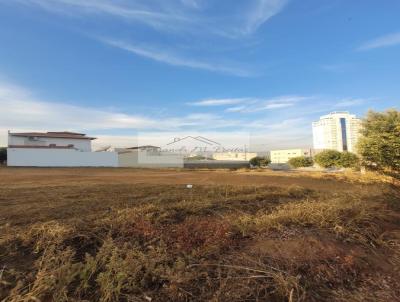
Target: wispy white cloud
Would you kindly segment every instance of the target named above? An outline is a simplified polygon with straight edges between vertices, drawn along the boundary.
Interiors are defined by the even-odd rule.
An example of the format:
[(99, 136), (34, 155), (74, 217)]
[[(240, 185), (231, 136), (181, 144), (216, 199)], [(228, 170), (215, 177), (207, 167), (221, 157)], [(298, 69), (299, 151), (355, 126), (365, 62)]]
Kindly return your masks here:
[(260, 108), (257, 110), (261, 110), (276, 109), (285, 108), (289, 107), (294, 106), (295, 103), (293, 102), (271, 102)]
[(48, 11), (62, 14), (70, 16), (83, 15), (103, 15), (126, 20), (139, 22), (152, 27), (162, 30), (170, 30), (171, 28), (180, 27), (193, 21), (177, 10), (170, 7), (167, 9), (161, 10), (160, 8), (165, 6), (159, 5), (157, 10), (158, 1), (147, 0), (147, 5), (138, 1), (134, 1), (92, 0), (87, 0), (83, 1), (79, 0), (16, 0), (17, 2), (29, 5), (35, 5)]
[(250, 98), (224, 98), (222, 99), (207, 99), (199, 101), (188, 103), (189, 105), (198, 106), (215, 106), (232, 105), (241, 103), (251, 100)]
[(246, 20), (245, 25), (242, 32), (246, 34), (255, 32), (258, 28), (272, 17), (278, 14), (285, 7), (289, 0), (257, 0), (251, 4), (251, 8), (246, 15)]
[(2, 109), (0, 112), (0, 129), (9, 129), (50, 130), (90, 131), (120, 129), (151, 130), (171, 130), (185, 128), (190, 128), (217, 129), (240, 124), (239, 121), (226, 120), (216, 114), (192, 113), (182, 116), (171, 116), (158, 119), (146, 116), (129, 114), (102, 109), (45, 101), (41, 100), (34, 96), (30, 91), (14, 85), (0, 83), (0, 106)]
[(240, 106), (236, 106), (227, 108), (225, 111), (228, 112), (242, 112), (248, 107), (246, 106), (242, 105)]
[[(0, 146), (6, 144), (7, 130), (20, 131), (57, 131), (61, 130), (84, 131), (94, 135), (100, 138), (95, 145), (102, 146), (109, 144), (123, 146), (132, 145), (135, 141), (133, 136), (123, 135), (128, 131), (134, 133), (138, 131), (149, 133), (163, 133), (167, 131), (177, 133), (219, 133), (221, 137), (229, 136), (233, 128), (238, 132), (254, 134), (258, 137), (265, 136), (262, 141), (263, 147), (267, 149), (289, 147), (307, 146), (311, 134), (310, 129), (311, 121), (318, 115), (334, 110), (339, 106), (344, 108), (362, 104), (368, 100), (357, 98), (344, 98), (339, 101), (319, 99), (312, 97), (291, 95), (265, 99), (259, 98), (241, 98), (207, 99), (197, 102), (206, 108), (213, 109), (213, 112), (196, 112), (197, 106), (192, 107), (193, 111), (180, 116), (168, 115), (157, 117), (138, 114), (130, 114), (115, 110), (82, 106), (48, 101), (38, 97), (28, 89), (0, 81), (0, 142)], [(217, 113), (220, 108), (211, 106), (220, 106), (228, 111), (244, 113), (233, 118), (229, 115), (222, 116)], [(260, 145), (261, 139), (252, 144)], [(276, 114), (275, 110), (285, 109)], [(262, 112), (261, 116), (257, 114), (251, 115), (258, 112)], [(313, 100), (313, 102), (303, 102), (306, 100)]]
[(248, 77), (253, 76), (251, 72), (244, 69), (237, 68), (223, 65), (218, 63), (204, 62), (204, 61), (186, 58), (181, 56), (176, 53), (169, 51), (164, 48), (153, 48), (137, 45), (123, 41), (102, 38), (98, 40), (111, 46), (119, 48), (130, 52), (140, 56), (171, 65), (176, 66), (181, 66), (191, 68), (201, 69), (211, 71), (243, 77)]
[[(38, 7), (50, 12), (64, 15), (70, 17), (84, 17), (74, 19), (78, 22), (84, 18), (86, 25), (96, 21), (96, 27), (86, 26), (82, 31), (89, 36), (109, 36), (101, 41), (113, 46), (125, 49), (143, 57), (174, 66), (181, 66), (238, 76), (251, 76), (255, 73), (240, 65), (228, 62), (218, 49), (223, 49), (228, 45), (230, 49), (240, 49), (247, 45), (260, 26), (282, 11), (289, 0), (235, 0), (222, 10), (218, 1), (204, 0), (149, 0), (143, 1), (135, 0), (16, 0), (12, 3), (18, 3), (31, 7)], [(108, 31), (106, 26), (99, 26), (99, 19), (105, 24), (112, 22), (124, 29), (120, 35), (117, 30), (111, 36), (104, 33)], [(135, 33), (140, 31), (146, 33), (138, 35), (134, 39), (140, 43), (129, 42), (126, 38), (127, 33)], [(158, 39), (156, 44), (153, 37), (163, 35), (163, 39)], [(189, 47), (191, 51), (184, 51)], [(213, 47), (204, 47), (211, 44)]]
[(2, 109), (0, 112), (0, 127), (19, 128), (34, 128), (49, 129), (54, 128), (71, 130), (80, 128), (89, 129), (96, 129), (101, 128), (105, 129), (132, 128), (144, 128), (156, 126), (156, 122), (149, 118), (124, 114), (116, 112), (109, 112), (99, 109), (83, 107), (72, 105), (42, 101), (37, 99), (24, 89), (14, 86), (0, 85), (0, 105)]
[[(269, 131), (276, 128), (281, 133), (287, 133), (289, 140), (292, 136), (290, 132), (293, 125), (288, 122), (284, 124), (279, 120), (280, 129), (274, 126), (277, 122), (270, 119), (259, 121), (255, 119), (228, 119), (213, 113), (189, 113), (183, 116), (169, 116), (157, 118), (135, 114), (130, 114), (106, 109), (80, 106), (43, 100), (29, 90), (19, 86), (0, 81), (0, 131), (0, 145), (7, 145), (7, 130), (18, 131), (58, 131), (62, 130), (77, 131), (83, 131), (94, 134), (99, 138), (94, 144), (95, 148), (108, 145), (119, 146), (128, 146), (137, 143), (135, 136), (120, 135), (134, 129), (133, 133), (141, 130), (154, 139), (154, 134), (168, 131), (176, 133), (200, 133), (204, 135), (213, 133), (213, 137), (235, 137), (231, 129), (242, 133), (242, 139), (249, 135), (253, 131)], [(234, 98), (229, 101), (225, 100), (219, 103), (233, 103), (242, 99)], [(267, 142), (274, 146), (274, 139)], [(213, 103), (219, 102), (215, 100), (207, 99)], [(233, 142), (241, 141), (236, 137)], [(243, 102), (254, 99), (248, 98)], [(105, 134), (110, 132), (116, 135)], [(280, 141), (285, 141), (281, 136)]]
[[(212, 1), (202, 0), (176, 0), (172, 1), (156, 0), (139, 1), (119, 0), (120, 1), (109, 0), (15, 0), (16, 2), (31, 5), (35, 5), (52, 12), (61, 13), (69, 15), (86, 14), (101, 14), (132, 21), (136, 21), (156, 28), (161, 31), (174, 29), (178, 31), (202, 31), (206, 30), (210, 33), (216, 34), (220, 33), (232, 36), (235, 32), (244, 35), (253, 33), (263, 24), (275, 15), (281, 12), (289, 0), (238, 0), (230, 6), (231, 10), (227, 9), (223, 10), (213, 10), (216, 4)], [(204, 3), (208, 10), (198, 10)], [(217, 26), (218, 30), (211, 30)], [(210, 12), (214, 13), (211, 17)]]
[(382, 36), (372, 40), (366, 42), (359, 47), (358, 50), (362, 51), (391, 46), (399, 45), (400, 43), (400, 32), (396, 33), (394, 33)]
[(252, 113), (262, 111), (281, 109), (294, 106), (299, 102), (312, 98), (311, 97), (303, 96), (289, 95), (287, 96), (283, 96), (267, 99), (263, 99), (257, 98), (249, 99), (250, 101), (246, 105), (238, 106), (231, 107), (226, 109), (227, 112), (231, 112)]
[(237, 105), (225, 109), (226, 112), (233, 112), (252, 113), (265, 110), (271, 110), (284, 108), (291, 107), (295, 105), (299, 102), (310, 98), (311, 97), (301, 96), (290, 95), (286, 96), (281, 96), (273, 98), (257, 98), (253, 97), (235, 98), (208, 99), (193, 102), (187, 104), (197, 106), (211, 107), (209, 106), (218, 106)]

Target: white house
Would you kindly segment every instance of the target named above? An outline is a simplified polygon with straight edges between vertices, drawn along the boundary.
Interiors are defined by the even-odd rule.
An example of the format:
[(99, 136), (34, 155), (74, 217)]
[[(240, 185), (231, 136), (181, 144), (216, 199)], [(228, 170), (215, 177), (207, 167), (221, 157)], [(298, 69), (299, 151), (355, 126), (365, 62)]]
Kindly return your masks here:
[(87, 136), (81, 133), (68, 132), (48, 132), (44, 133), (40, 132), (13, 133), (9, 132), (8, 137), (7, 162), (8, 166), (27, 166), (56, 167), (77, 167), (81, 166), (90, 167), (114, 167), (118, 166), (118, 160), (117, 153), (113, 152), (91, 152), (91, 141), (97, 138)]
[(8, 132), (8, 148), (48, 148), (69, 149), (73, 149), (86, 152), (91, 152), (91, 141), (97, 138), (92, 137), (88, 137), (84, 134), (64, 131), (66, 132), (48, 132), (44, 133), (38, 132), (16, 133)]

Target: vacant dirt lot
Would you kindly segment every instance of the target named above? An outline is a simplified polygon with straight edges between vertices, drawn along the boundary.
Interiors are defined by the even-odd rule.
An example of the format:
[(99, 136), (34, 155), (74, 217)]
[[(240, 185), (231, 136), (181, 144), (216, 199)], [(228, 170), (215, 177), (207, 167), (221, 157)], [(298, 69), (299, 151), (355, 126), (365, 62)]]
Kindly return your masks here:
[[(345, 175), (244, 171), (193, 171), (113, 169), (52, 169), (0, 168), (0, 301), (271, 301), (400, 301), (400, 195), (398, 186), (379, 177), (363, 176), (357, 174)], [(192, 189), (186, 188), (185, 184), (194, 184)]]
[(237, 171), (221, 170), (196, 170), (192, 171), (188, 170), (160, 170), (128, 169), (120, 168), (116, 169), (104, 168), (85, 168), (77, 169), (71, 168), (59, 169), (37, 168), (0, 168), (0, 185), (14, 186), (27, 185), (31, 184), (35, 186), (74, 185), (78, 183), (91, 184), (140, 184), (167, 185), (186, 184), (209, 185), (255, 186), (263, 186), (267, 185), (285, 187), (296, 185), (318, 190), (335, 190), (340, 186), (341, 190), (352, 190), (354, 184), (345, 181), (341, 181), (331, 175), (314, 173), (318, 177), (310, 177), (310, 173), (297, 173), (270, 171), (256, 172), (241, 170)]

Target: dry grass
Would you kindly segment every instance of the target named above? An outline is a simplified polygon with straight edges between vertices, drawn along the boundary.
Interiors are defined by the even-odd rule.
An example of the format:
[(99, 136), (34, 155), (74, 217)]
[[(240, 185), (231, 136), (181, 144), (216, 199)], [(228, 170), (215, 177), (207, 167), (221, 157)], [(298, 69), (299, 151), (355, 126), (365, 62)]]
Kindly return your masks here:
[(317, 171), (305, 171), (300, 169), (296, 170), (282, 171), (274, 171), (267, 169), (249, 169), (238, 169), (237, 172), (238, 173), (249, 175), (270, 176), (283, 175), (281, 176), (296, 178), (303, 177), (311, 179), (317, 179), (330, 180), (343, 181), (348, 183), (359, 184), (375, 184), (384, 183), (395, 184), (400, 185), (398, 178), (388, 175), (386, 175), (372, 171), (366, 171), (362, 173), (359, 171), (349, 168), (337, 172), (331, 173), (315, 170)]
[(364, 235), (368, 236), (372, 233), (376, 234), (377, 222), (384, 220), (388, 212), (382, 205), (367, 201), (361, 200), (355, 197), (343, 196), (324, 199), (308, 199), (295, 202), (278, 205), (273, 211), (257, 213), (256, 215), (243, 215), (238, 217), (240, 229), (252, 229), (253, 231), (266, 230), (275, 230), (280, 231), (287, 227), (298, 226), (306, 228), (310, 227), (327, 230), (337, 234), (349, 237), (355, 235), (359, 237)]
[[(400, 196), (398, 187), (377, 180), (367, 185), (355, 184), (352, 191), (342, 190), (343, 180), (330, 180), (329, 189), (336, 183), (336, 190), (316, 190), (313, 186), (303, 187), (295, 183), (289, 187), (263, 186), (195, 185), (191, 191), (180, 184), (126, 183), (126, 181), (96, 184), (91, 174), (90, 181), (68, 182), (52, 186), (31, 176), (15, 184), (3, 179), (0, 191), (0, 301), (7, 301), (262, 301), (395, 301), (399, 299), (400, 265)], [(301, 184), (314, 179), (300, 179)]]

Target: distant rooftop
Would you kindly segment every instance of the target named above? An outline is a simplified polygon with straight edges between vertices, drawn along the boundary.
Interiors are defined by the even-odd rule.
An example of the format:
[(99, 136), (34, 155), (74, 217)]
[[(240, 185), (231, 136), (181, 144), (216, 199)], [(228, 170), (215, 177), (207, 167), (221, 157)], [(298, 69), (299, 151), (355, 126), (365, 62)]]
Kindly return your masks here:
[[(347, 115), (351, 117), (356, 118), (356, 115), (354, 114), (352, 114), (348, 111), (334, 111), (327, 114), (320, 116), (320, 120), (325, 119), (330, 119), (335, 117), (335, 115)], [(313, 122), (315, 123), (319, 122), (317, 121)]]
[(8, 148), (12, 148), (35, 149), (74, 149), (74, 147), (71, 143), (71, 145), (63, 146), (58, 146), (54, 144), (51, 144), (47, 146), (41, 145), (36, 145), (38, 146), (32, 145), (9, 145)]
[(71, 132), (67, 131), (64, 131), (60, 132), (32, 132), (14, 133), (10, 133), (12, 132), (8, 133), (13, 136), (30, 137), (38, 137), (57, 138), (63, 138), (80, 139), (84, 139), (93, 140), (97, 138), (93, 137), (87, 137), (86, 134)]
[(151, 145), (142, 145), (144, 146), (140, 146), (125, 148), (128, 149), (132, 150), (143, 149), (160, 149), (160, 147)]
[(334, 111), (332, 112), (328, 113), (330, 114), (350, 114), (350, 112), (348, 111)]

